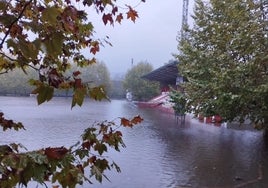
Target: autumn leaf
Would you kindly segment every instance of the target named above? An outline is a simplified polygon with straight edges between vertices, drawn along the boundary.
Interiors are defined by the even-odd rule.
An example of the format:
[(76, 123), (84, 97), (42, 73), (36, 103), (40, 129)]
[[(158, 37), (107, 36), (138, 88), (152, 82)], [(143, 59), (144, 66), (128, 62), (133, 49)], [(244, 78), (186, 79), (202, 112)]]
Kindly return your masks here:
[(143, 121), (143, 117), (142, 119), (139, 115), (137, 116), (136, 116), (130, 121), (134, 124), (137, 124), (142, 122)]
[(140, 123), (144, 120), (139, 116), (140, 115), (136, 116), (132, 119), (130, 120), (125, 118), (121, 118), (121, 125), (125, 127), (132, 127), (136, 124)]
[(59, 160), (63, 158), (66, 154), (69, 151), (64, 147), (57, 147), (53, 148), (50, 147), (46, 148), (45, 149), (45, 155), (50, 159), (54, 159)]
[(14, 38), (15, 37), (18, 35), (21, 35), (22, 33), (22, 29), (19, 25), (15, 24), (11, 26), (13, 27), (10, 28), (10, 36)]
[(93, 156), (89, 158), (88, 161), (88, 162), (92, 164), (95, 163), (96, 159), (97, 159), (96, 156)]
[(49, 78), (48, 82), (49, 80), (49, 85), (54, 86), (52, 87), (58, 88), (60, 84), (64, 81), (63, 78), (63, 76), (59, 73), (58, 72), (56, 69), (51, 69), (48, 75), (48, 80)]
[(124, 118), (121, 118), (121, 125), (123, 125), (125, 127), (132, 127), (131, 124), (131, 123), (128, 119)]
[(115, 15), (116, 13), (117, 11), (118, 13), (118, 7), (114, 7), (112, 10), (112, 14)]
[(73, 76), (76, 77), (82, 73), (79, 71), (75, 71), (74, 73), (73, 71)]
[(90, 149), (90, 148), (92, 144), (91, 142), (87, 141), (86, 141), (82, 143), (82, 148), (86, 149)]
[(121, 22), (123, 18), (123, 16), (121, 12), (118, 16), (117, 14), (116, 21), (121, 24)]
[(129, 6), (129, 11), (127, 13), (127, 19), (131, 19), (134, 23), (136, 19), (137, 17), (138, 19), (138, 15), (137, 10), (136, 12), (133, 8), (132, 10), (132, 7)]
[(90, 52), (94, 54), (94, 55), (98, 52), (100, 48), (99, 47), (99, 43), (97, 41), (93, 41), (95, 42), (92, 42), (91, 46), (92, 46), (90, 50)]
[(106, 14), (103, 14), (103, 15), (102, 19), (105, 25), (106, 25), (109, 21), (111, 25), (113, 25), (113, 21), (112, 14), (110, 13)]
[(75, 79), (74, 86), (74, 88), (83, 88), (82, 80), (79, 78), (80, 79)]

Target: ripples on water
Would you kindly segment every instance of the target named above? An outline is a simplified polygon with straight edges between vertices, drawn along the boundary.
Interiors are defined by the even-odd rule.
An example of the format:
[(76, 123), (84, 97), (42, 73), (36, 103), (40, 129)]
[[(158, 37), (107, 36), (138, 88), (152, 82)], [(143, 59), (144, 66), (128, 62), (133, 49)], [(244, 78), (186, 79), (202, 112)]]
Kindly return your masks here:
[[(127, 146), (119, 153), (113, 151), (109, 152), (110, 157), (118, 163), (123, 173), (119, 174), (113, 171), (106, 173), (112, 182), (105, 181), (101, 184), (97, 183), (93, 185), (85, 185), (82, 187), (113, 188), (164, 188), (168, 187), (172, 188), (185, 187), (206, 187), (210, 188), (215, 187), (234, 187), (237, 185), (247, 184), (243, 187), (252, 187), (263, 188), (268, 187), (268, 163), (267, 150), (263, 144), (261, 132), (249, 131), (233, 130), (206, 124), (201, 124), (187, 116), (186, 125), (177, 125), (173, 115), (169, 114), (164, 114), (154, 110), (148, 109), (138, 109), (125, 101), (99, 102), (85, 102), (83, 108), (77, 107), (70, 109), (71, 101), (65, 98), (56, 98), (51, 101), (38, 107), (34, 98), (26, 98), (0, 97), (0, 101), (1, 111), (5, 112), (6, 117), (21, 121), (25, 124), (27, 131), (18, 131), (20, 132), (9, 131), (5, 133), (0, 132), (0, 140), (1, 144), (12, 142), (20, 142), (30, 149), (37, 149), (50, 146), (69, 146), (73, 144), (78, 140), (84, 129), (96, 121), (107, 120), (112, 120), (118, 117), (132, 117), (139, 114), (144, 118), (144, 122), (131, 129), (122, 129), (123, 137)], [(251, 184), (247, 182), (254, 180), (259, 176), (260, 170), (263, 176), (261, 180)], [(36, 183), (30, 186), (35, 187)]]

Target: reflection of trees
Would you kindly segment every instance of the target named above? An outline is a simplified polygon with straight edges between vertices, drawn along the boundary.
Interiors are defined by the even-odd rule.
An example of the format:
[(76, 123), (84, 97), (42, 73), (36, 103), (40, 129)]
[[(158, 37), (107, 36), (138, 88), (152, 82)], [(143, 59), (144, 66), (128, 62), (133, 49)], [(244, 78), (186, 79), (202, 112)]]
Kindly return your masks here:
[(191, 122), (187, 121), (185, 126), (181, 126), (176, 124), (173, 116), (153, 113), (149, 115), (155, 119), (154, 124), (152, 128), (157, 134), (158, 139), (166, 146), (161, 157), (163, 158), (161, 165), (168, 175), (163, 181), (167, 181), (173, 179), (175, 184), (179, 186), (191, 186), (196, 187), (203, 186), (208, 187), (223, 186), (233, 186), (242, 183), (247, 183), (258, 178), (259, 174), (259, 164), (262, 159), (259, 151), (261, 150), (260, 145), (262, 138), (261, 133), (257, 132), (230, 130), (206, 124), (197, 124), (194, 119)]

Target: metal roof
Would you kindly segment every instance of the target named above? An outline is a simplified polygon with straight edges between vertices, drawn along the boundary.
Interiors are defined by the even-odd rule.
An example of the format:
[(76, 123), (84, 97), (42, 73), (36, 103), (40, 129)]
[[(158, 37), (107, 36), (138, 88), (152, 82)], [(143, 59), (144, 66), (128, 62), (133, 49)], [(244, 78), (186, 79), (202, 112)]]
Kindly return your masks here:
[(176, 79), (178, 76), (178, 63), (177, 61), (173, 61), (173, 62), (168, 63), (163, 66), (158, 68), (147, 74), (142, 76), (141, 78), (147, 79), (153, 81), (157, 81), (163, 84), (171, 85), (175, 85), (176, 83)]

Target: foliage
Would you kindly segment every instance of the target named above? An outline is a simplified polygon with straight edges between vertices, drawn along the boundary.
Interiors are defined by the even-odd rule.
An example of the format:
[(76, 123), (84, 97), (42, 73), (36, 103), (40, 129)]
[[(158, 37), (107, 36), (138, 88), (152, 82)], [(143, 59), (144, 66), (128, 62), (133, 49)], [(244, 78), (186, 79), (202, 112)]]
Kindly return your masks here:
[(159, 83), (146, 80), (141, 78), (144, 75), (152, 71), (153, 69), (152, 65), (146, 62), (141, 62), (131, 68), (126, 74), (124, 82), (124, 86), (128, 91), (132, 92), (133, 98), (134, 100), (143, 101), (150, 99), (158, 94), (159, 94)]
[(236, 120), (243, 122), (248, 118), (257, 125), (267, 126), (268, 114), (268, 75), (268, 60), (267, 56), (268, 52), (267, 20), (264, 20), (263, 13), (263, 6), (262, 1), (250, 0), (243, 1), (237, 0), (224, 0), (222, 1), (212, 0), (205, 2), (201, 0), (197, 0), (193, 17), (195, 23), (193, 27), (186, 30), (188, 38), (181, 40), (179, 49), (180, 53), (177, 58), (180, 60), (179, 70), (182, 75), (186, 77), (188, 81), (184, 86), (185, 94), (188, 101), (188, 111), (192, 111), (195, 113), (212, 114), (220, 114), (226, 122)]
[[(134, 22), (139, 14), (129, 5), (123, 7), (114, 0), (46, 0), (42, 1), (34, 0), (11, 0), (9, 1), (0, 1), (0, 74), (4, 74), (9, 73), (16, 69), (20, 69), (26, 74), (31, 69), (36, 70), (38, 77), (33, 76), (29, 82), (35, 89), (31, 92), (37, 95), (37, 103), (41, 104), (49, 100), (53, 97), (55, 89), (59, 89), (72, 90), (72, 102), (71, 107), (77, 105), (81, 106), (84, 100), (87, 96), (96, 100), (106, 99), (105, 88), (102, 86), (92, 85), (82, 81), (81, 76), (81, 72), (77, 70), (73, 71), (71, 75), (66, 77), (65, 73), (70, 69), (70, 62), (74, 63), (78, 67), (85, 67), (96, 63), (94, 56), (104, 44), (110, 44), (107, 39), (101, 40), (94, 37), (94, 27), (90, 19), (94, 16), (86, 13), (93, 13), (91, 9), (95, 10), (102, 18), (104, 24), (114, 25), (116, 23), (121, 23), (122, 19), (128, 19)], [(26, 186), (28, 182), (32, 180), (44, 185), (47, 180), (58, 183), (63, 187), (75, 187), (76, 184), (81, 184), (85, 181), (90, 181), (85, 172), (86, 168), (90, 169), (90, 175), (101, 181), (105, 170), (113, 167), (119, 172), (119, 168), (113, 161), (112, 164), (101, 156), (106, 151), (108, 146), (118, 151), (120, 146), (124, 146), (122, 139), (122, 134), (114, 127), (114, 122), (102, 122), (96, 127), (92, 127), (86, 130), (82, 137), (82, 142), (70, 148), (60, 147), (50, 147), (34, 151), (30, 151), (22, 152), (22, 145), (14, 143), (0, 146), (0, 187), (13, 187), (18, 184)], [(3, 130), (10, 129), (19, 130), (25, 127), (21, 124), (5, 118), (3, 112), (0, 115), (0, 124)], [(120, 118), (121, 124), (125, 127), (131, 127), (142, 120), (138, 115), (131, 120)], [(81, 52), (84, 48), (88, 51), (84, 52), (91, 58), (88, 58)]]
[[(25, 67), (31, 67), (38, 71), (40, 79), (32, 81), (31, 84), (37, 89), (33, 92), (39, 96), (39, 104), (49, 100), (54, 91), (54, 88), (68, 89), (72, 89), (74, 93), (73, 98), (73, 106), (77, 104), (80, 105), (83, 98), (91, 92), (90, 88), (81, 83), (81, 79), (77, 77), (79, 73), (75, 72), (71, 78), (66, 78), (62, 75), (69, 67), (69, 60), (75, 63), (79, 66), (86, 66), (95, 63), (95, 58), (87, 59), (80, 51), (85, 48), (93, 55), (99, 51), (102, 41), (94, 38), (94, 27), (88, 17), (86, 8), (93, 7), (102, 15), (104, 24), (109, 23), (113, 25), (116, 22), (120, 23), (123, 17), (123, 13), (119, 11), (118, 7), (114, 1), (108, 1), (104, 0), (96, 1), (69, 1), (71, 0), (59, 1), (52, 0), (40, 1), (33, 0), (25, 1), (12, 1), (0, 1), (0, 10), (1, 14), (0, 19), (1, 24), (0, 29), (2, 37), (0, 44), (0, 73), (5, 73), (10, 71), (17, 67), (25, 70)], [(137, 13), (131, 6), (127, 5), (127, 18), (134, 21), (138, 17)], [(101, 87), (94, 90), (101, 99), (103, 95)], [(79, 2), (84, 5), (85, 10), (79, 10), (75, 7)], [(40, 93), (48, 93), (46, 96)]]
[[(94, 176), (101, 183), (103, 178), (109, 179), (104, 174), (104, 170), (110, 170), (113, 168), (118, 172), (120, 172), (120, 168), (114, 161), (110, 161), (104, 157), (105, 152), (108, 152), (108, 147), (120, 152), (120, 147), (126, 147), (122, 139), (122, 133), (118, 130), (120, 126), (127, 127), (131, 127), (143, 120), (140, 116), (135, 116), (133, 119), (129, 120), (125, 118), (120, 118), (120, 125), (116, 125), (114, 121), (110, 122), (104, 121), (86, 129), (81, 136), (81, 141), (77, 143), (69, 148), (63, 147), (50, 147), (34, 151), (21, 152), (20, 150), (24, 149), (22, 145), (13, 143), (9, 145), (0, 145), (0, 170), (1, 174), (0, 181), (0, 187), (5, 188), (15, 187), (17, 184), (26, 186), (31, 181), (35, 181), (41, 184), (45, 184), (46, 181), (51, 181), (57, 188), (56, 184), (58, 183), (63, 187), (74, 187), (79, 184), (81, 185), (85, 182), (91, 183), (90, 177)], [(86, 171), (90, 172), (90, 175), (87, 175)], [(17, 129), (17, 126), (12, 128)]]
[(173, 104), (173, 107), (175, 114), (180, 115), (185, 115), (186, 111), (187, 100), (186, 99), (185, 95), (181, 91), (173, 90), (172, 90), (169, 95), (170, 97), (170, 102), (174, 103)]

